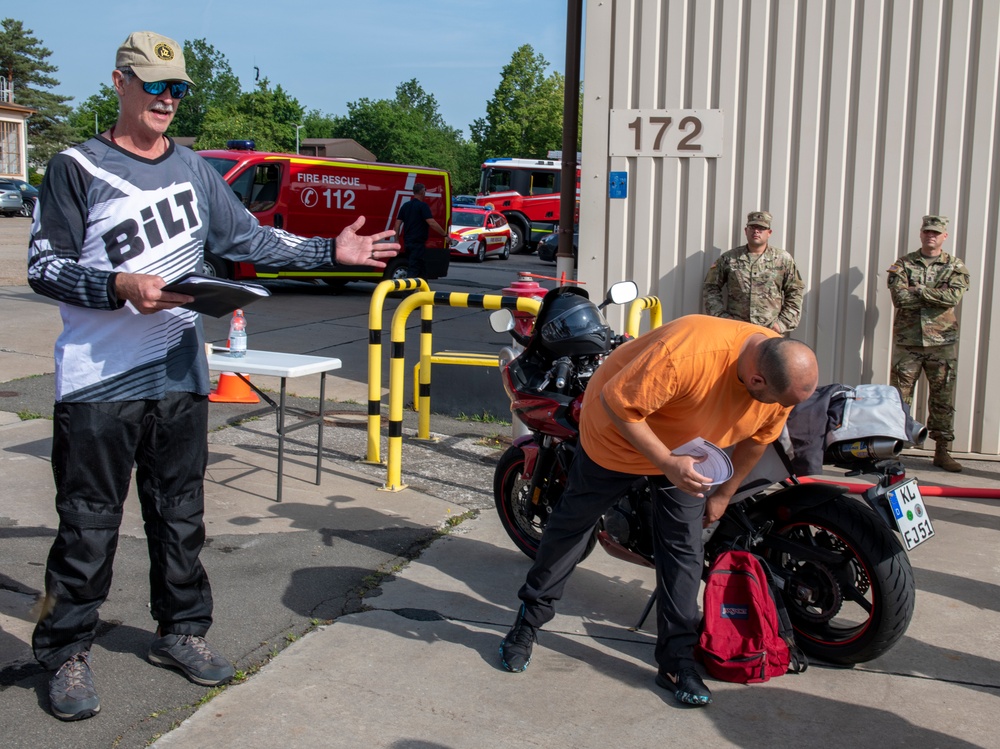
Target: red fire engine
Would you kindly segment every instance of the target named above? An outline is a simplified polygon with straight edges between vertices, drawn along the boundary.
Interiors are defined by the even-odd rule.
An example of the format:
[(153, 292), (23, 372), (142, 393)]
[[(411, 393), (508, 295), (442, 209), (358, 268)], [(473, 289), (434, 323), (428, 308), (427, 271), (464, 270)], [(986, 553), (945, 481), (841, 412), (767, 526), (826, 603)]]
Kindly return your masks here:
[[(560, 220), (561, 160), (546, 159), (490, 158), (482, 166), (480, 189), (476, 202), (482, 206), (491, 205), (507, 218), (512, 234), (512, 252), (521, 252), (532, 249), (539, 240), (557, 229)], [(576, 199), (579, 200), (579, 183), (580, 173), (578, 168), (576, 174)]]

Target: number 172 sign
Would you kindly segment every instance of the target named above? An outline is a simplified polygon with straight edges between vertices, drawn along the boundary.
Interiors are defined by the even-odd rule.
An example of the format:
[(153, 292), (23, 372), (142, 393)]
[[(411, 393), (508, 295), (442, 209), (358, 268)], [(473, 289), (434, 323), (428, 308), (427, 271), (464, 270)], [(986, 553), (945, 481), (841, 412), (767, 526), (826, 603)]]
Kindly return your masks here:
[(723, 110), (670, 110), (640, 109), (618, 110), (613, 109), (610, 113), (609, 139), (611, 156), (639, 156), (689, 158), (693, 157), (710, 158), (722, 157), (723, 150)]

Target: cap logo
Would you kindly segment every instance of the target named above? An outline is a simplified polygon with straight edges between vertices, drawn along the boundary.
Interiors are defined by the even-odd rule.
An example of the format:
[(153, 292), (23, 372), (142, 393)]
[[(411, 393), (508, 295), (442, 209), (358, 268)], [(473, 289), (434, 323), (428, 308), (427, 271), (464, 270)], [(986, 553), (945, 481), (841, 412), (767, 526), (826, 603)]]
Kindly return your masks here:
[(160, 42), (154, 48), (154, 52), (157, 58), (162, 61), (170, 61), (174, 59), (174, 51), (170, 45)]

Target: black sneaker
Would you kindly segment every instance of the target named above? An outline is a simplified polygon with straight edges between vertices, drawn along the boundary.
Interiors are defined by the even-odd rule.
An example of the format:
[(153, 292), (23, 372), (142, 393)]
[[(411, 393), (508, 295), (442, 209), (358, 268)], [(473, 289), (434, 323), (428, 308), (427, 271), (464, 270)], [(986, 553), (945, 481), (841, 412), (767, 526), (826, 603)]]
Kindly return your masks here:
[(214, 686), (228, 682), (233, 677), (235, 672), (232, 664), (208, 645), (203, 637), (188, 635), (167, 634), (154, 641), (149, 649), (148, 658), (153, 664), (180, 669), (191, 681), (204, 686)]
[(530, 662), (533, 645), (537, 638), (537, 629), (524, 621), (525, 608), (523, 603), (514, 624), (502, 642), (499, 649), (502, 664), (505, 669), (515, 673), (524, 671)]
[(92, 672), (89, 662), (89, 651), (83, 651), (72, 656), (56, 671), (49, 683), (49, 696), (52, 713), (61, 720), (68, 721), (82, 720), (96, 715), (100, 710), (99, 698), (94, 685)]
[(658, 672), (655, 680), (657, 685), (674, 693), (675, 698), (682, 703), (697, 706), (705, 706), (712, 702), (711, 693), (694, 667), (683, 667), (675, 674)]

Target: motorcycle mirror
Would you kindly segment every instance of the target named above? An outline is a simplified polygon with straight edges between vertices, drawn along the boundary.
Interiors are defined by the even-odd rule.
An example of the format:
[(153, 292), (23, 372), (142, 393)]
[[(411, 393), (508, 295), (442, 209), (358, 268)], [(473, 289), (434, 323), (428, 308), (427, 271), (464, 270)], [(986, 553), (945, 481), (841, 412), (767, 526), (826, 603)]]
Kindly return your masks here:
[(619, 304), (629, 303), (638, 297), (638, 287), (634, 281), (623, 281), (612, 285), (607, 294), (605, 301), (601, 306), (603, 307), (610, 303)]
[(501, 333), (508, 332), (514, 329), (514, 317), (510, 310), (504, 309), (493, 311), (489, 318), (491, 327), (494, 332)]

